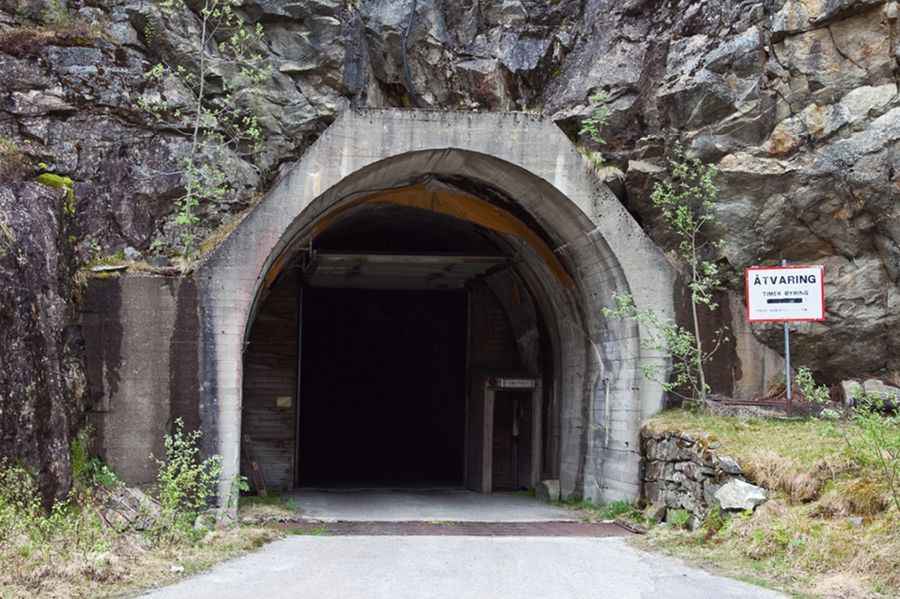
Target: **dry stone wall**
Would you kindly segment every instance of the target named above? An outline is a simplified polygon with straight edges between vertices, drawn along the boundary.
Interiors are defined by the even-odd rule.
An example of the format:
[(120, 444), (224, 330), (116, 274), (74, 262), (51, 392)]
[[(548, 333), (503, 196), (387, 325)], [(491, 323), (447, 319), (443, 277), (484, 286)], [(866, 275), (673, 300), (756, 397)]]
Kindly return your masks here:
[(712, 507), (717, 506), (725, 510), (751, 509), (766, 498), (765, 490), (745, 482), (740, 465), (732, 458), (719, 452), (720, 444), (709, 436), (670, 431), (653, 431), (646, 428), (642, 431), (641, 442), (643, 474), (643, 500), (652, 507), (657, 517), (662, 517), (667, 510), (685, 510), (691, 514), (695, 525), (704, 519)]

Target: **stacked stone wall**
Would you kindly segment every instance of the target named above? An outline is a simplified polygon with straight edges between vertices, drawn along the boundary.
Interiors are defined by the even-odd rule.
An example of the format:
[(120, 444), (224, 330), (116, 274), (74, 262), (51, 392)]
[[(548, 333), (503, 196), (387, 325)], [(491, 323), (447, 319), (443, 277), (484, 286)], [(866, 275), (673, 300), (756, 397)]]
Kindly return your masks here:
[(671, 509), (683, 509), (691, 513), (697, 521), (702, 521), (711, 507), (719, 503), (715, 495), (725, 485), (734, 479), (744, 480), (742, 469), (736, 460), (719, 452), (720, 444), (710, 435), (697, 435), (673, 431), (656, 432), (645, 428), (641, 434), (643, 495), (645, 502), (659, 512)]

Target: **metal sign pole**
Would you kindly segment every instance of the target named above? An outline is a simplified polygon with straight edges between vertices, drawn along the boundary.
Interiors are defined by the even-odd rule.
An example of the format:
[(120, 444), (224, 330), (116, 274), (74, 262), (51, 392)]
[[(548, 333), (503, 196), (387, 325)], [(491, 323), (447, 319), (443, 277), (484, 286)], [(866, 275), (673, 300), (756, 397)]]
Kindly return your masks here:
[[(783, 324), (784, 330), (785, 358), (786, 397), (786, 411), (789, 416), (792, 410), (792, 394), (791, 371), (790, 346), (790, 335), (789, 324), (786, 320)], [(787, 266), (787, 260), (782, 258), (782, 266)]]

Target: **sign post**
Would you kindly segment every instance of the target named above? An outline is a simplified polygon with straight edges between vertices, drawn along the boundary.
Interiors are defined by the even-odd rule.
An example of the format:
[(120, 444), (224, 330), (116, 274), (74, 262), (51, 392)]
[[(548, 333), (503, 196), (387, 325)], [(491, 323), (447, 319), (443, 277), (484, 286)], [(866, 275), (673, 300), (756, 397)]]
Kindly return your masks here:
[[(786, 409), (787, 413), (790, 414), (792, 405), (792, 391), (791, 370), (790, 347), (790, 331), (788, 321), (783, 322), (784, 334), (785, 358), (786, 397), (787, 404)], [(782, 266), (783, 268), (788, 266), (786, 259), (782, 259)]]
[(784, 327), (786, 391), (787, 411), (791, 411), (792, 397), (790, 342), (789, 322), (812, 322), (825, 321), (824, 281), (824, 267), (820, 265), (807, 266), (801, 265), (788, 265), (785, 259), (780, 267), (748, 267), (745, 272), (746, 302), (749, 322), (782, 322)]

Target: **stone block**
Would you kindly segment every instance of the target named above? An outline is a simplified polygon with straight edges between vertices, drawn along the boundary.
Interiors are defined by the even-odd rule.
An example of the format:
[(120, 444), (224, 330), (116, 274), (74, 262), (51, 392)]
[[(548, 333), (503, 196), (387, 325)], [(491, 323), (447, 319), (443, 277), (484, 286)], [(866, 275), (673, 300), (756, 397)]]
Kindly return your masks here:
[(739, 475), (743, 474), (742, 468), (740, 466), (737, 461), (730, 457), (731, 456), (721, 455), (716, 457), (716, 465), (721, 471), (731, 475)]
[(549, 479), (541, 481), (536, 485), (535, 492), (537, 498), (542, 501), (550, 503), (560, 501), (560, 481), (556, 479)]
[(733, 479), (717, 490), (714, 495), (722, 509), (729, 510), (751, 510), (763, 503), (767, 500), (767, 493), (765, 489), (749, 483), (740, 479)]
[(645, 480), (650, 481), (656, 481), (664, 478), (665, 470), (667, 465), (664, 461), (650, 461), (646, 466), (645, 473)]

